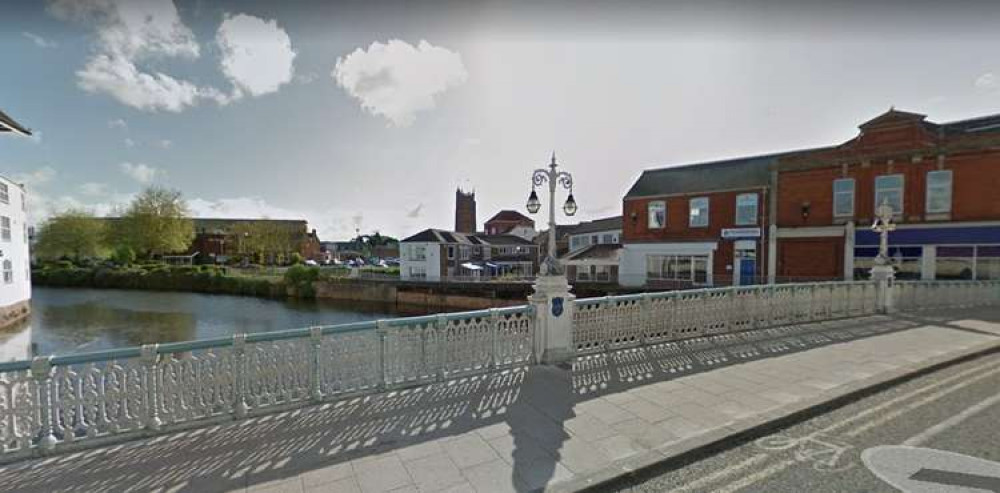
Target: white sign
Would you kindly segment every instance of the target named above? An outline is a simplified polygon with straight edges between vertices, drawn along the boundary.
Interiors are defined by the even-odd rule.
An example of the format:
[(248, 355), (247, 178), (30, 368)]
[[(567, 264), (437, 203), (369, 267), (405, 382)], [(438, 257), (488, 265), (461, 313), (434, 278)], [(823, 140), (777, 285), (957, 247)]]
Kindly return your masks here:
[(761, 228), (757, 227), (750, 227), (746, 228), (726, 228), (722, 229), (721, 234), (723, 239), (744, 238), (756, 238), (761, 236)]
[(861, 457), (868, 469), (885, 482), (906, 493), (934, 493), (948, 491), (960, 492), (970, 491), (1000, 491), (1000, 463), (947, 451), (903, 446), (879, 446), (865, 450)]

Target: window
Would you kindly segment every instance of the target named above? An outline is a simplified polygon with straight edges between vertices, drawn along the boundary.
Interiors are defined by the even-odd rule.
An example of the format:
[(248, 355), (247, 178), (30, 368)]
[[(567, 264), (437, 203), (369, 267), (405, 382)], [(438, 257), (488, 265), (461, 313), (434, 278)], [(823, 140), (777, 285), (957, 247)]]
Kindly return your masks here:
[(976, 251), (976, 279), (981, 280), (1000, 280), (1000, 245), (986, 245), (984, 246), (977, 246)]
[(709, 199), (706, 197), (691, 198), (689, 204), (690, 208), (689, 223), (689, 227), (707, 227), (709, 224)]
[(589, 237), (585, 236), (572, 236), (570, 242), (571, 243), (570, 248), (572, 250), (576, 250), (584, 247), (589, 245)]
[(758, 196), (755, 192), (750, 194), (741, 194), (736, 197), (736, 225), (753, 225), (757, 224), (758, 205)]
[(0, 216), (0, 237), (4, 241), (11, 241), (11, 221), (9, 217), (4, 216)]
[(409, 251), (409, 260), (414, 261), (421, 261), (426, 260), (426, 246), (422, 245), (411, 245)]
[(610, 244), (615, 243), (614, 236), (615, 235), (609, 234), (603, 234), (602, 236), (601, 243), (608, 244)]
[(459, 247), (460, 260), (466, 260), (470, 259), (471, 248), (468, 246), (463, 245)]
[(853, 178), (838, 179), (833, 181), (833, 212), (835, 217), (853, 217), (854, 213), (854, 198), (855, 182)]
[(648, 227), (651, 229), (663, 229), (666, 225), (666, 203), (663, 201), (653, 201), (648, 203)]
[(7, 184), (0, 183), (0, 202), (7, 204), (9, 204), (9, 189)]
[(409, 278), (426, 278), (426, 268), (422, 266), (416, 267), (418, 266), (410, 266), (409, 269)]
[(13, 284), (13, 268), (12, 261), (6, 258), (3, 262), (3, 279), (5, 284)]
[(946, 213), (950, 212), (952, 191), (952, 170), (938, 170), (927, 172), (926, 209), (926, 213)]
[(876, 177), (875, 182), (875, 208), (879, 207), (886, 200), (892, 208), (895, 214), (900, 215), (903, 211), (903, 192), (904, 182), (903, 175), (899, 174), (893, 175), (885, 175)]
[(702, 284), (707, 282), (707, 274), (708, 256), (702, 255), (647, 255), (647, 276), (649, 280), (691, 281)]
[(453, 246), (448, 246), (447, 249), (447, 258), (450, 259), (454, 259), (455, 255), (455, 247)]

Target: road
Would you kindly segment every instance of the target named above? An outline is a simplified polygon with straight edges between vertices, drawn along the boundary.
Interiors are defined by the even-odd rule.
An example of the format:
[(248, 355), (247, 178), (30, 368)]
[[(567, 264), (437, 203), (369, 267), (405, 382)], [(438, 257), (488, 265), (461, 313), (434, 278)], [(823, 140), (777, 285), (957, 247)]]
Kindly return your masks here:
[[(744, 492), (792, 493), (855, 492), (899, 492), (868, 469), (862, 459), (862, 452), (876, 446), (902, 445), (948, 451), (1000, 463), (1000, 354), (994, 353), (933, 372), (784, 428), (756, 435), (718, 449), (704, 452), (698, 457), (669, 462), (595, 490), (603, 492), (663, 492), (686, 493), (711, 492), (725, 493)], [(926, 491), (956, 492), (999, 491), (996, 487), (975, 489), (925, 482)], [(974, 479), (996, 485), (1000, 477)], [(924, 471), (920, 477), (934, 482), (935, 476)], [(946, 481), (939, 472), (936, 480)]]

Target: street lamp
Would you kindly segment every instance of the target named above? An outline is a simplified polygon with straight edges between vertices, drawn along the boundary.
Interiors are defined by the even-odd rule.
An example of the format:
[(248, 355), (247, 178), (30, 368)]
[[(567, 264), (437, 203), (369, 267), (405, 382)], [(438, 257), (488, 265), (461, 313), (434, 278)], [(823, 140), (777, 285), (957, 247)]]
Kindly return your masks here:
[(557, 185), (561, 185), (570, 192), (562, 209), (567, 216), (572, 216), (578, 211), (578, 206), (572, 194), (573, 178), (569, 173), (562, 171), (557, 171), (557, 166), (555, 153), (553, 153), (548, 169), (536, 169), (532, 175), (532, 189), (526, 205), (527, 210), (533, 214), (538, 212), (541, 206), (535, 188), (541, 186), (547, 182), (549, 189), (549, 201), (548, 244), (547, 255), (542, 264), (542, 274), (560, 274), (561, 270), (556, 255), (555, 193)]

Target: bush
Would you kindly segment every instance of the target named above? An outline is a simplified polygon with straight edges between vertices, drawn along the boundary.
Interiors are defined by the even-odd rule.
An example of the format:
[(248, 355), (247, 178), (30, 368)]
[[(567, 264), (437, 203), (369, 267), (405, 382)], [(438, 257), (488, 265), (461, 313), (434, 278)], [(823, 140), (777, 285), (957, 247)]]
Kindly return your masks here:
[(315, 297), (315, 289), (313, 284), (319, 277), (319, 268), (300, 265), (294, 265), (285, 272), (284, 279), (286, 285), (294, 290), (296, 295), (308, 298)]
[(297, 252), (294, 252), (290, 257), (290, 263), (293, 265), (299, 265), (303, 263), (304, 259), (302, 255)]
[(133, 249), (125, 245), (121, 245), (115, 249), (112, 255), (112, 259), (116, 264), (126, 266), (133, 264), (136, 260), (136, 254)]

